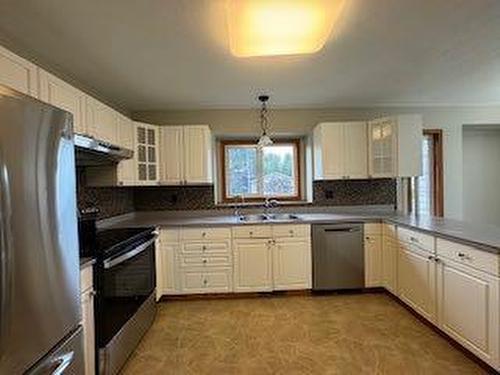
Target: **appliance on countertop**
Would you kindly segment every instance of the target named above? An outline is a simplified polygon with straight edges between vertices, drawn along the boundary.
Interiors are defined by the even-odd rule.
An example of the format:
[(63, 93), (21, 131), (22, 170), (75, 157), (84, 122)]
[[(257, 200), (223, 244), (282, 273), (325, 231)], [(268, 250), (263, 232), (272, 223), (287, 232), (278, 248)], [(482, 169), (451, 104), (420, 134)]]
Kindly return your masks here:
[(129, 159), (133, 157), (133, 151), (95, 138), (87, 135), (79, 134), (74, 134), (74, 141), (76, 149), (76, 162), (77, 166), (96, 166), (113, 164), (125, 159)]
[(339, 290), (352, 289), (359, 289), (364, 288), (364, 259), (363, 228), (363, 224), (312, 224), (312, 231), (313, 282), (313, 291), (320, 291)]
[(117, 374), (152, 323), (156, 314), (155, 291), (156, 284), (155, 265), (155, 241), (158, 235), (154, 227), (142, 228), (129, 228), (109, 229), (97, 231), (92, 223), (92, 213), (80, 217), (86, 222), (80, 225), (81, 231), (81, 238), (85, 239), (81, 249), (94, 249), (92, 254), (86, 251), (82, 255), (96, 258), (95, 269), (96, 309), (95, 317), (96, 329), (96, 340), (98, 360), (98, 372), (102, 374)]
[(79, 257), (78, 249), (75, 162), (71, 114), (0, 85), (0, 374), (84, 374), (83, 340), (81, 323)]

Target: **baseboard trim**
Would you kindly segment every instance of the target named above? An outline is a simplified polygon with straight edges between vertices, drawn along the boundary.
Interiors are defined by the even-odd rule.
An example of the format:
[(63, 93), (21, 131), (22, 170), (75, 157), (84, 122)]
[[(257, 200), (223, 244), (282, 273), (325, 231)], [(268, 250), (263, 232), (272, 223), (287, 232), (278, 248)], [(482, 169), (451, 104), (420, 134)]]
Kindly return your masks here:
[(382, 292), (389, 296), (393, 300), (403, 307), (408, 311), (421, 322), (431, 329), (436, 333), (447, 341), (455, 348), (460, 351), (468, 358), (480, 366), (484, 370), (489, 374), (499, 374), (494, 368), (461, 344), (440, 329), (428, 320), (422, 316), (416, 311), (395, 295), (390, 292), (384, 288), (382, 288)]

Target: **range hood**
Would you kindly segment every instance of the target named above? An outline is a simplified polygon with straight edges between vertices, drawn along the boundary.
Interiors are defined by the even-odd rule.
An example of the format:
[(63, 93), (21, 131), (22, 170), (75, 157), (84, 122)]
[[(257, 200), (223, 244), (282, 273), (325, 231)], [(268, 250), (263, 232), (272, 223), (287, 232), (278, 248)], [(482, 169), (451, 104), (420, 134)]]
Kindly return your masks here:
[(90, 136), (79, 134), (74, 134), (74, 139), (76, 158), (76, 166), (97, 166), (115, 164), (125, 159), (129, 159), (133, 157), (133, 151), (119, 146), (114, 145), (104, 141), (98, 140)]

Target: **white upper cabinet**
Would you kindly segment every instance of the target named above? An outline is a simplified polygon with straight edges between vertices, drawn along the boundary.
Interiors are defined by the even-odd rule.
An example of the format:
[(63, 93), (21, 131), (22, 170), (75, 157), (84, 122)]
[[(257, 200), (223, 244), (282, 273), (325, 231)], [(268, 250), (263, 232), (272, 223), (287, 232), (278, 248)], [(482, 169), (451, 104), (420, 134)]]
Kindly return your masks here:
[(135, 122), (135, 136), (134, 141), (135, 145), (136, 175), (137, 179), (136, 182), (139, 185), (157, 185), (159, 180), (159, 150), (158, 146), (159, 142), (159, 127), (154, 125), (137, 122)]
[(27, 61), (4, 48), (0, 46), (0, 83), (20, 92), (34, 97), (38, 97), (38, 83), (37, 78), (38, 70), (37, 66)]
[(212, 183), (212, 142), (210, 128), (205, 125), (195, 125), (191, 126), (185, 126), (184, 131), (184, 176), (186, 183), (198, 184)]
[(161, 184), (168, 185), (181, 185), (184, 181), (184, 145), (183, 126), (164, 126), (160, 128), (160, 158), (161, 162), (160, 171), (160, 178)]
[(86, 102), (86, 120), (88, 133), (97, 139), (103, 141), (113, 144), (117, 144), (118, 140), (117, 134), (118, 118), (119, 114), (108, 106), (90, 97), (87, 97)]
[(316, 180), (355, 179), (367, 178), (368, 174), (367, 163), (367, 126), (365, 122), (339, 122), (335, 123), (323, 123), (319, 124), (315, 127), (313, 135), (314, 140), (314, 175)]
[(40, 69), (39, 71), (40, 93), (40, 98), (41, 100), (67, 111), (73, 114), (74, 128), (74, 133), (88, 134), (85, 119), (85, 113), (86, 95), (82, 92), (58, 78), (47, 72)]
[[(118, 115), (117, 130), (117, 142), (119, 146), (132, 150), (136, 149), (134, 140), (135, 130), (134, 123), (128, 118), (120, 114)], [(124, 160), (118, 163), (117, 170), (117, 175), (118, 185), (134, 185), (136, 180), (136, 160), (134, 156), (133, 158)]]
[(161, 135), (161, 174), (160, 184), (169, 185), (194, 184), (209, 184), (213, 182), (212, 171), (212, 140), (210, 128), (206, 125), (188, 125), (184, 126), (163, 126), (160, 131)]
[(403, 115), (378, 119), (369, 122), (369, 145), (368, 149), (369, 153), (368, 161), (369, 167), (369, 176), (375, 178), (408, 177), (421, 175), (422, 165), (422, 139), (423, 135), (422, 124), (422, 117), (419, 115)]

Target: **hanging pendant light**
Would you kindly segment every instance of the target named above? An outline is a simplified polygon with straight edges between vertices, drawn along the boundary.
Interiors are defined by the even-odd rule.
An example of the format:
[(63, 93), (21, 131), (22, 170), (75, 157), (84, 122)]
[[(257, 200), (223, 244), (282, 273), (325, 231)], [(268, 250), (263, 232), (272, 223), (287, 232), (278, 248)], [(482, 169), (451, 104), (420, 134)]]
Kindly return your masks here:
[(269, 126), (268, 113), (267, 104), (266, 104), (269, 99), (269, 95), (260, 95), (257, 99), (261, 102), (260, 117), (260, 124), (262, 132), (257, 144), (258, 147), (261, 148), (272, 145), (273, 142), (269, 135), (270, 125)]

